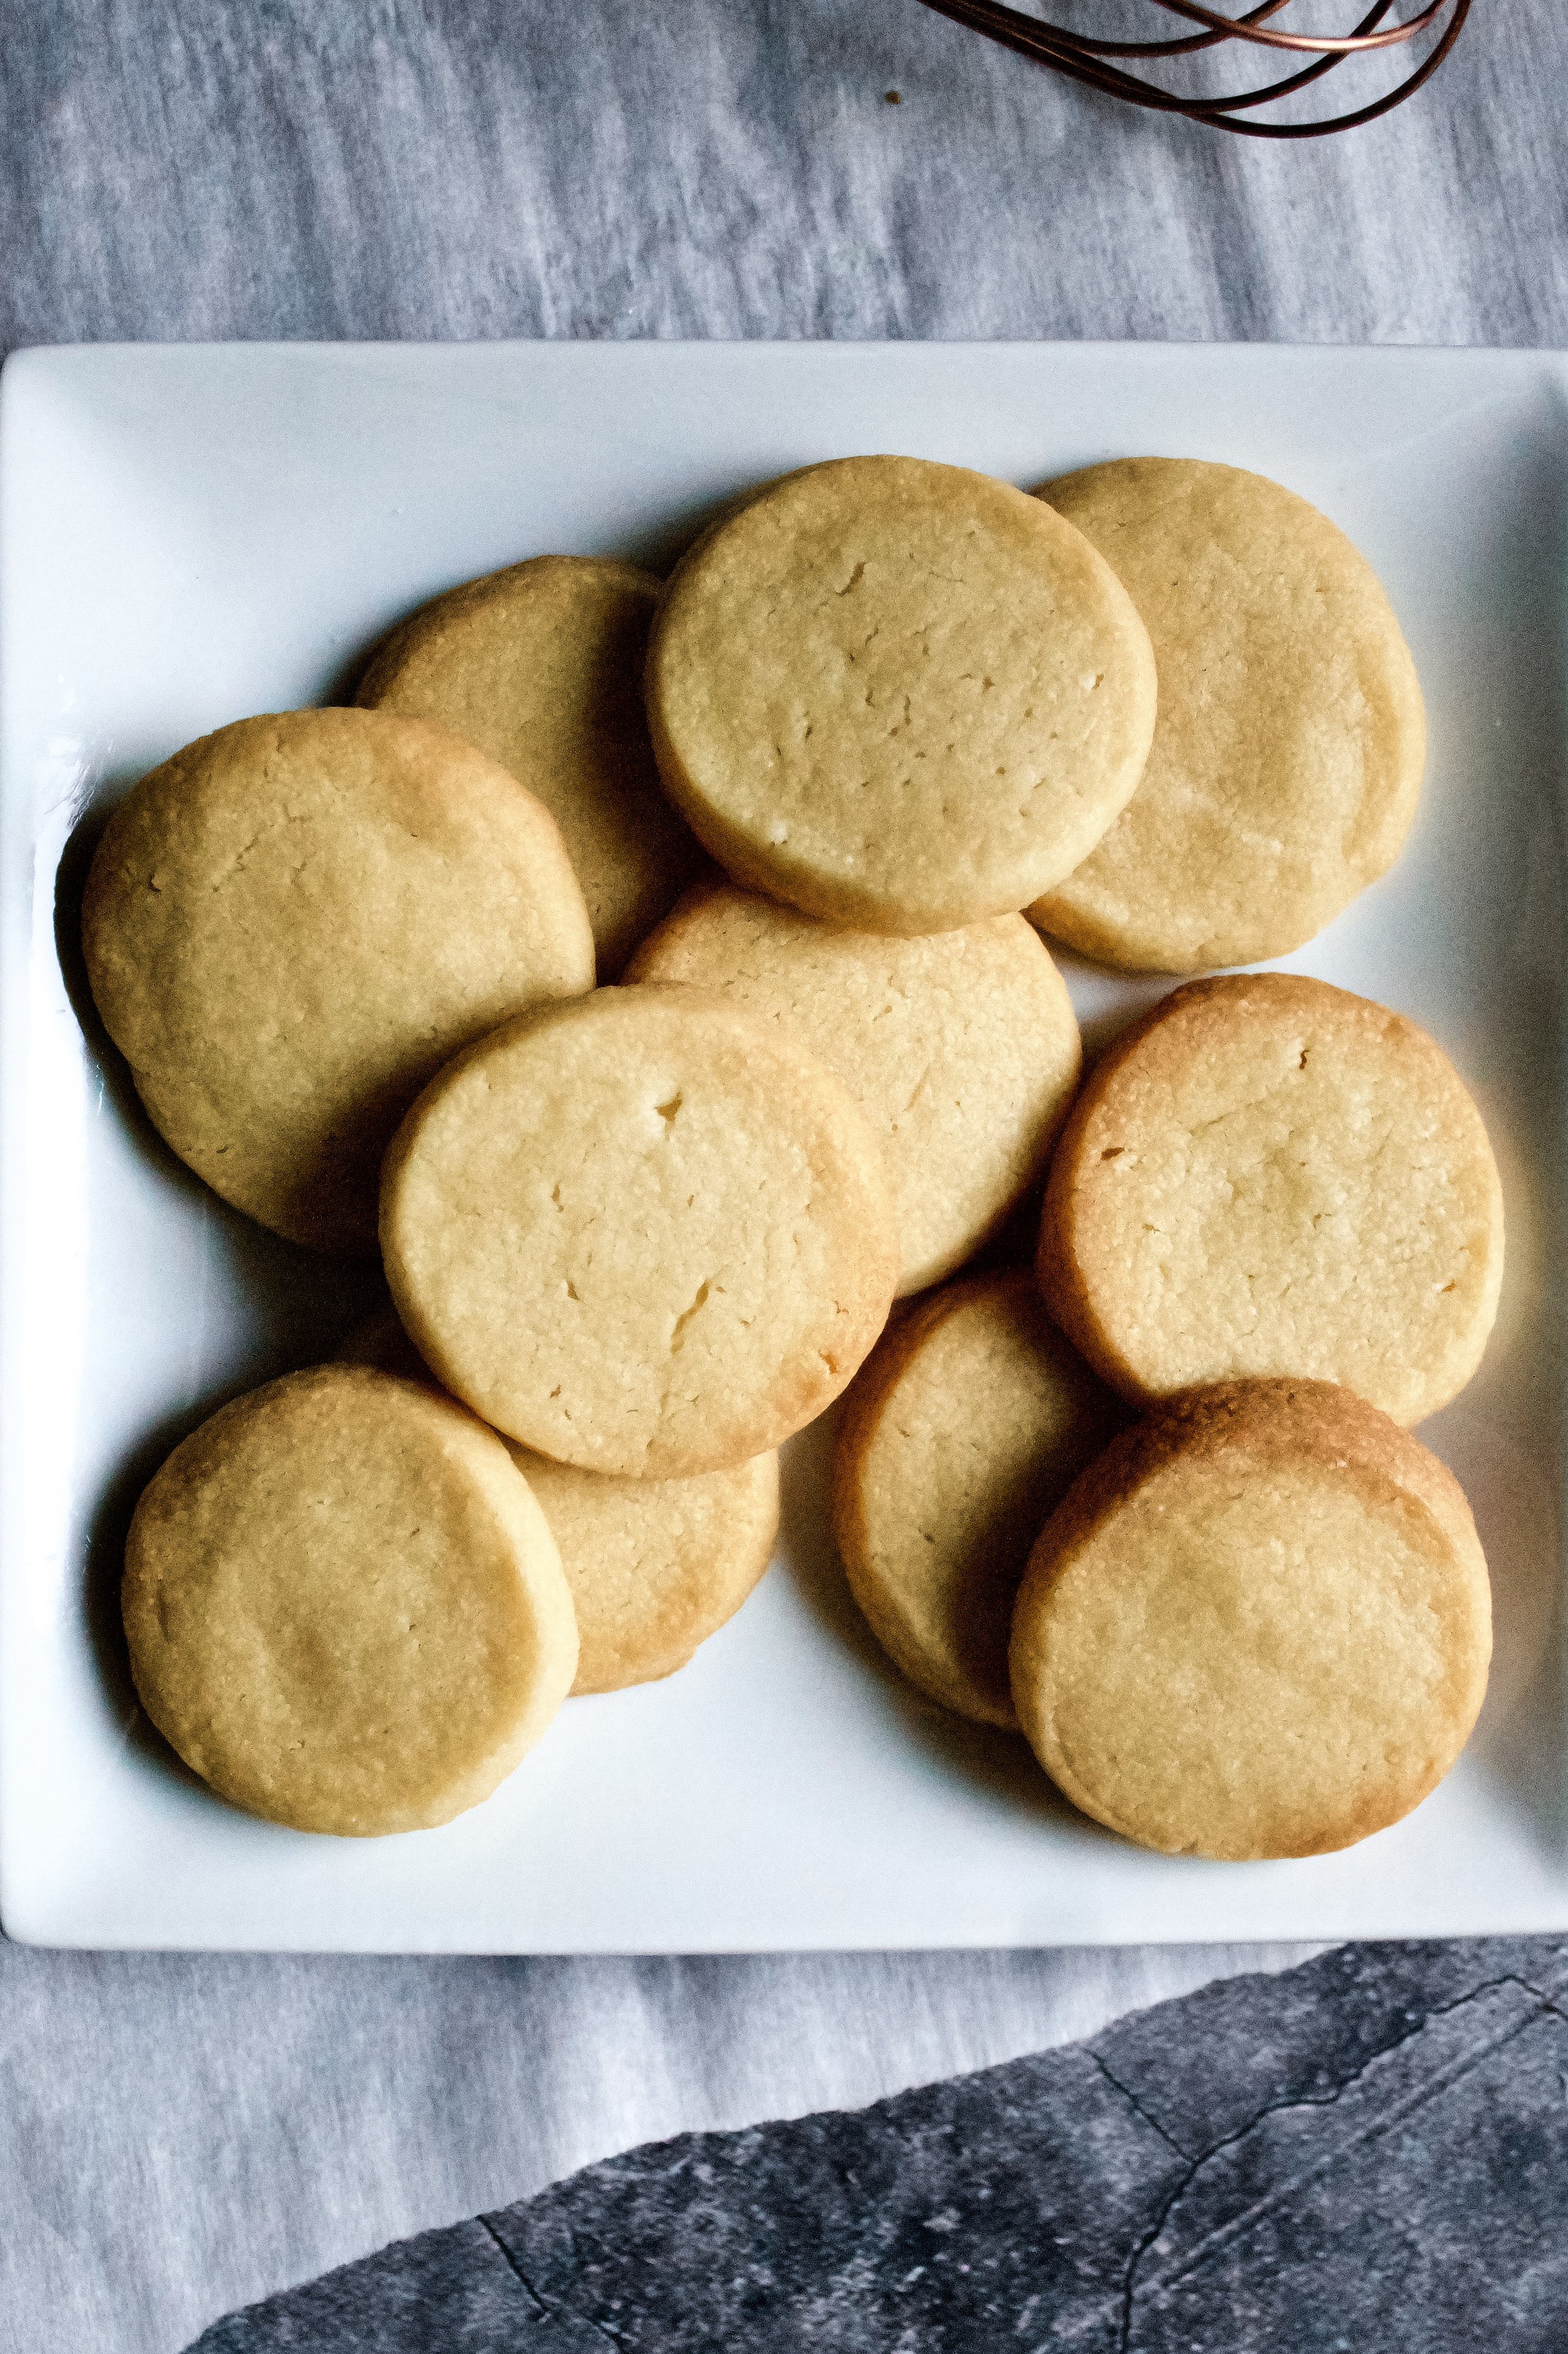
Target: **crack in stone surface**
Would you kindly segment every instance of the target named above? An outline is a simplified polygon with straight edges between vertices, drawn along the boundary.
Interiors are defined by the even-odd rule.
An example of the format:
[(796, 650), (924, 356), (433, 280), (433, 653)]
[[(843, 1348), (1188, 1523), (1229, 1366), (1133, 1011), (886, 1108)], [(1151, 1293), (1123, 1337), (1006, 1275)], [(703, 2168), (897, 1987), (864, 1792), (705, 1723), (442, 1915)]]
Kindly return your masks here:
[(477, 2219), (501, 2253), (510, 2270), (532, 2302), (539, 2317), (553, 2320), (567, 2318), (592, 2331), (620, 2354), (624, 2354), (626, 2341), (603, 2324), (571, 2306), (546, 2299), (535, 2287), (519, 2261), (486, 2215)]
[(540, 2317), (550, 2318), (549, 2310), (535, 2290), (514, 2255), (487, 2216), (482, 2215), (476, 2219), (502, 2256), (507, 2266), (531, 2301)]
[(1135, 2093), (1118, 2078), (1097, 2052), (1090, 2050), (1089, 2056), (1101, 2074), (1175, 2154), (1190, 2166), (1195, 2163), (1192, 2152), (1178, 2141), (1142, 2104)]
[(1160, 2276), (1160, 2288), (1184, 2281), (1228, 2241), (1244, 2235), (1286, 2200), (1325, 2174), (1351, 2150), (1375, 2140), (1457, 2084), (1484, 2061), (1528, 2031), (1541, 2016), (1539, 2009), (1510, 2023), (1503, 2031), (1460, 2053), (1420, 2085), (1394, 2108), (1377, 2116), (1344, 2147), (1328, 2153), (1272, 2189), (1267, 2195), (1203, 2235), (1176, 2269)]
[[(1193, 2160), (1133, 2250), (1123, 2286), (1116, 2354), (1130, 2354), (1139, 2270), (1205, 2167), (1248, 2138), (1267, 2117), (1298, 2110), (1332, 2108), (1378, 2062), (1387, 2059), (1418, 2039), (1431, 2023), (1456, 2014), (1488, 1994), (1512, 1986), (1539, 2006), (1568, 2023), (1568, 2016), (1552, 1999), (1511, 1971), (1482, 1981), (1451, 2001), (1420, 2012), (1404, 2031), (1371, 2052), (1350, 2073), (1322, 2094), (1299, 2094), (1264, 2103), (1243, 2126), (1223, 2137)], [(1326, 2159), (1317, 2168), (1270, 2192), (1269, 2198), (1204, 2237), (1180, 2269), (1168, 2276), (1171, 2284), (1186, 2277), (1220, 2240), (1240, 2225), (1256, 2221), (1272, 2205), (1331, 2160)], [(1462, 2055), (1462, 2064), (1442, 2073), (1438, 2081), (1421, 2088), (1421, 2100), (1456, 2081), (1479, 2060), (1524, 2031), (1532, 2021), (1529, 2016), (1478, 2050)], [(1413, 2101), (1376, 2124), (1381, 2131), (1420, 2102)], [(1129, 2103), (1144, 2115), (1140, 2104), (1128, 2093)], [(1115, 2084), (1108, 2069), (1102, 2072)]]

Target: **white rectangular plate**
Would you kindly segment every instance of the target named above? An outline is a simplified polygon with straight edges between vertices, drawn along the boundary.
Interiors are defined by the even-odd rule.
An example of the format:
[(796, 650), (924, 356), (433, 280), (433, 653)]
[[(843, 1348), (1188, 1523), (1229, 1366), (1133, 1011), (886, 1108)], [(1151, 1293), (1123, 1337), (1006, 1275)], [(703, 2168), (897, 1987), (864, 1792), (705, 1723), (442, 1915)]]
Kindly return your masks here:
[[(1568, 1928), (1568, 1713), (1562, 1647), (1565, 612), (1568, 609), (1568, 365), (1561, 355), (1247, 347), (536, 345), (459, 347), (96, 348), (26, 354), (7, 366), (0, 408), (0, 1908), (13, 1937), (63, 1945), (510, 1951), (697, 1950), (1410, 1935)], [(181, 743), (235, 716), (331, 698), (355, 656), (396, 617), (450, 583), (544, 550), (668, 558), (715, 500), (803, 461), (863, 451), (908, 451), (1033, 483), (1109, 454), (1183, 453), (1255, 467), (1301, 491), (1343, 525), (1384, 578), (1414, 651), (1432, 720), (1432, 768), (1415, 834), (1396, 871), (1289, 964), (1395, 1005), (1432, 1029), (1479, 1095), (1499, 1153), (1511, 1226), (1505, 1307), (1484, 1370), (1460, 1401), (1424, 1431), (1466, 1482), (1494, 1572), (1499, 1647), (1483, 1724), (1451, 1779), (1407, 1822), (1339, 1857), (1224, 1867), (1141, 1854), (1066, 1810), (1015, 1742), (965, 1728), (903, 1689), (857, 1623), (824, 1536), (820, 1432), (793, 1447), (781, 1558), (741, 1615), (667, 1684), (572, 1703), (495, 1798), (445, 1830), (361, 1843), (300, 1835), (244, 1818), (174, 1769), (135, 1711), (115, 1635), (118, 1560), (132, 1501), (167, 1447), (226, 1394), (329, 1352), (371, 1295), (368, 1279), (301, 1256), (231, 1214), (149, 1145), (122, 1109), (123, 1079), (83, 1038), (75, 909), (92, 810)], [(1161, 989), (1067, 967), (1092, 1042)]]

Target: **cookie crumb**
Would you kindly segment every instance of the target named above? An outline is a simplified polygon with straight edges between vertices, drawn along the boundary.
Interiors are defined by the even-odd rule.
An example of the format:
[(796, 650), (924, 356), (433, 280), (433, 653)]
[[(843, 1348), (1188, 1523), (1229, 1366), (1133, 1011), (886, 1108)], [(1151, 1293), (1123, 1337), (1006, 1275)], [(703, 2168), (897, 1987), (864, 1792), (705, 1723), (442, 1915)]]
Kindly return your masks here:
[(895, 90), (889, 90), (885, 94), (885, 102), (895, 107), (901, 103), (901, 93)]

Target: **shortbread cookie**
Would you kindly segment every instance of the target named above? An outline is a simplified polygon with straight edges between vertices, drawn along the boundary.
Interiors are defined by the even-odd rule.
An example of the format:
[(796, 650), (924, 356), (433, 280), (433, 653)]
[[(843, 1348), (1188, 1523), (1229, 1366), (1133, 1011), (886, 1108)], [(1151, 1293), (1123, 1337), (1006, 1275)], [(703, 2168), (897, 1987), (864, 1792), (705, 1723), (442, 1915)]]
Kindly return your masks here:
[(1478, 1110), (1448, 1060), (1425, 1034), (1393, 1012), (1313, 980), (1266, 973), (1187, 984), (1135, 1023), (1088, 1076), (1053, 1161), (1042, 1228), (1038, 1272), (1054, 1315), (1104, 1377), (1136, 1401), (1233, 1377), (1291, 1374), (1340, 1382), (1408, 1426), (1447, 1403), (1476, 1371), (1495, 1316), (1503, 1265), (1503, 1208), (1498, 1172)]
[(1081, 1056), (1077, 1024), (1065, 984), (1025, 919), (1011, 915), (915, 940), (838, 930), (732, 885), (697, 885), (638, 953), (626, 977), (718, 989), (802, 1043), (842, 1079), (868, 1119), (883, 1150), (899, 1217), (902, 1295), (922, 1289), (959, 1267), (999, 1225), (1041, 1172), (1078, 1078)]
[(594, 985), (592, 940), (583, 901), (555, 823), (539, 801), (475, 748), (421, 721), (331, 708), (241, 721), (192, 745), (142, 779), (111, 817), (88, 877), (82, 932), (93, 997), (153, 1121), (175, 1151), (228, 1202), (290, 1239), (325, 1250), (374, 1250), (380, 1159), (394, 1129), (422, 1086), (457, 1048), (530, 1004), (582, 993)]
[(847, 1384), (884, 1324), (898, 1271), (895, 1215), (874, 1138), (842, 1084), (803, 1050), (744, 1009), (705, 991), (647, 986), (611, 991), (508, 1024), (450, 1064), (413, 1108), (388, 1152), (383, 1181), (382, 1242), (392, 1298), (419, 1352), (447, 1386), (507, 1435), (558, 1460), (638, 1477), (677, 1477), (732, 1467), (773, 1447), (820, 1412)]
[(1015, 1725), (1008, 1668), (1009, 1633), (1016, 1592), (1042, 1522), (1085, 1465), (1120, 1425), (1123, 1411), (1047, 1320), (1030, 1273), (1013, 1270), (961, 1280), (922, 1302), (880, 1341), (849, 1394), (835, 1448), (833, 1527), (852, 1591), (880, 1643), (912, 1682), (946, 1706), (980, 1723)]
[(655, 750), (666, 787), (699, 837), (736, 880), (832, 922), (900, 935), (939, 931), (1022, 908), (1081, 862), (1129, 798), (1143, 767), (1154, 723), (1155, 672), (1147, 635), (1125, 590), (1083, 536), (1037, 501), (984, 475), (911, 459), (870, 456), (813, 466), (774, 483), (700, 539), (676, 570), (660, 604), (650, 645), (647, 695)]
[(1159, 668), (1159, 714), (1147, 768), (1135, 795), (1095, 849), (1029, 912), (1044, 929), (1088, 956), (1126, 969), (1175, 971), (1249, 963), (1283, 954), (1308, 940), (1396, 859), (1414, 814), (1425, 756), (1425, 721), (1414, 664), (1387, 598), (1366, 561), (1327, 517), (1279, 484), (1234, 468), (1191, 461), (1139, 458), (1098, 465), (1046, 485), (1039, 495), (1083, 533), (1115, 568), (1148, 627)]
[(552, 556), (537, 557), (453, 589), (420, 609), (383, 642), (358, 685), (360, 705), (433, 721), (478, 745), (542, 801), (558, 824), (584, 895), (593, 929), (600, 978), (615, 979), (631, 949), (672, 906), (700, 858), (699, 847), (660, 789), (643, 709), (641, 680), (649, 627), (661, 582), (632, 565), (607, 559)]
[(580, 1651), (573, 1694), (609, 1692), (663, 1679), (687, 1664), (699, 1646), (728, 1621), (754, 1590), (771, 1561), (779, 1522), (779, 1456), (771, 1449), (731, 1469), (687, 1478), (655, 1479), (600, 1474), (556, 1462), (517, 1446), (514, 1453), (558, 1543), (577, 1618)]
[[(544, 1511), (558, 1547), (577, 1619), (580, 1649), (573, 1694), (610, 1691), (661, 1679), (683, 1666), (700, 1645), (733, 1617), (768, 1567), (779, 1524), (779, 1481), (778, 1454), (771, 1450), (735, 1468), (685, 1479), (651, 1479), (606, 1475), (555, 1462), (511, 1441), (503, 1441)], [(393, 1314), (359, 1329), (339, 1353), (343, 1361), (371, 1363), (414, 1379), (433, 1380)]]
[(569, 1593), (546, 1519), (501, 1442), (460, 1406), (429, 1388), (359, 1367), (329, 1366), (281, 1378), (223, 1408), (175, 1449), (143, 1495), (129, 1532), (122, 1600), (132, 1671), (146, 1712), (186, 1764), (236, 1806), (296, 1829), (366, 1837), (437, 1826), (488, 1797), (544, 1732), (574, 1679), (577, 1644)]
[(1402, 1818), (1431, 1791), (1458, 1756), (1483, 1701), (1490, 1650), (1490, 1600), (1486, 1564), (1462, 1490), (1442, 1463), (1372, 1406), (1328, 1383), (1275, 1381), (1223, 1384), (1159, 1407), (1109, 1447), (1073, 1488), (1042, 1532), (1017, 1601), (1012, 1646), (1012, 1686), (1021, 1723), (1047, 1773), (1082, 1810), (1147, 1848), (1227, 1860), (1315, 1855), (1345, 1847)]

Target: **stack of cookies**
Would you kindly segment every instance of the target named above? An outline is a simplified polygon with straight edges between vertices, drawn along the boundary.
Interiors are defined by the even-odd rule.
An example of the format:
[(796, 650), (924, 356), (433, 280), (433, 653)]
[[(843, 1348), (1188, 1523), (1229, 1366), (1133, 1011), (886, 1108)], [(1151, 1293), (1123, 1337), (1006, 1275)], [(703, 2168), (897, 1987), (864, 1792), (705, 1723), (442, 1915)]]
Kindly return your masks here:
[[(134, 1516), (123, 1593), (133, 1672), (149, 1714), (188, 1764), (237, 1805), (304, 1829), (363, 1835), (436, 1825), (490, 1793), (567, 1697), (670, 1674), (742, 1604), (766, 1566), (779, 1522), (779, 1446), (844, 1393), (832, 1511), (851, 1587), (891, 1660), (933, 1701), (984, 1723), (1020, 1728), (1070, 1799), (1134, 1840), (1216, 1856), (1310, 1854), (1365, 1835), (1414, 1806), (1457, 1755), (1481, 1701), (1490, 1638), (1486, 1568), (1458, 1487), (1407, 1428), (1454, 1394), (1480, 1360), (1501, 1279), (1501, 1195), (1480, 1117), (1440, 1050), (1402, 1017), (1314, 981), (1255, 973), (1179, 988), (1082, 1076), (1077, 1023), (1042, 931), (1122, 969), (1178, 973), (1278, 955), (1311, 935), (1398, 854), (1420, 787), (1424, 719), (1410, 658), (1377, 581), (1330, 523), (1279, 487), (1227, 468), (1150, 460), (1101, 466), (1033, 495), (959, 468), (881, 457), (809, 467), (733, 506), (663, 585), (622, 564), (545, 557), (438, 598), (376, 651), (354, 707), (238, 721), (146, 777), (110, 820), (87, 888), (83, 934), (95, 1001), (157, 1129), (228, 1202), (310, 1249), (380, 1252), (396, 1312), (322, 1366), (231, 1403), (174, 1452)], [(1011, 1225), (1044, 1191), (1037, 1265), (958, 1274)]]

